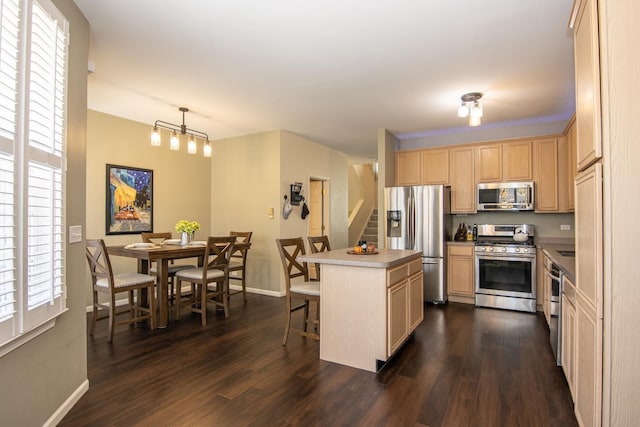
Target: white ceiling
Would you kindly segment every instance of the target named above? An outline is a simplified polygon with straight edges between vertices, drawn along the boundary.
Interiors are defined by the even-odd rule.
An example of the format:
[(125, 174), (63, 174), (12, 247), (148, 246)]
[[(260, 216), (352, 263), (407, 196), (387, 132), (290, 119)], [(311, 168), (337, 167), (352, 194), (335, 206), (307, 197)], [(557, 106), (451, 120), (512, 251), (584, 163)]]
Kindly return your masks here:
[(88, 108), (150, 124), (158, 119), (178, 124), (182, 121), (179, 105), (192, 109), (186, 116), (187, 126), (207, 133), (213, 140), (282, 128), (354, 156), (376, 158), (378, 129), (384, 127), (402, 139), (433, 133), (469, 132), (464, 120), (456, 115), (461, 94), (473, 91), (484, 92), (483, 128), (567, 120), (574, 112), (573, 47), (568, 22), (572, 0), (212, 0), (74, 0), (91, 24), (90, 60), (95, 64), (95, 71), (89, 75)]

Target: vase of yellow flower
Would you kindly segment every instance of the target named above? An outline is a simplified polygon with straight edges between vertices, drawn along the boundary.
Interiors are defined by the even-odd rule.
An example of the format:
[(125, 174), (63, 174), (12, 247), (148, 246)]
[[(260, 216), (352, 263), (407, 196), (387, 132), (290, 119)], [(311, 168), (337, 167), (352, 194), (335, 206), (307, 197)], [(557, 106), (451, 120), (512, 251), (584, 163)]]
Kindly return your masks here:
[(188, 244), (191, 240), (196, 230), (198, 230), (200, 227), (199, 223), (195, 221), (180, 220), (175, 226), (175, 230), (181, 233), (181, 245), (183, 246)]

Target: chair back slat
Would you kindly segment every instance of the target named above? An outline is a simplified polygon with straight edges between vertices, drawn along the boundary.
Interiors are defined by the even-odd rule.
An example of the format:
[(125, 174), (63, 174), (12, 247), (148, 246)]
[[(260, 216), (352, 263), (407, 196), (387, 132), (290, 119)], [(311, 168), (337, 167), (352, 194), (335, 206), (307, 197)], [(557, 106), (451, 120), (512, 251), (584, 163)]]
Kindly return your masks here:
[(309, 245), (312, 253), (318, 253), (326, 251), (330, 251), (331, 249), (328, 237), (329, 236), (324, 235), (318, 236), (308, 237)]
[(171, 232), (153, 232), (155, 233), (147, 232), (142, 232), (141, 235), (142, 241), (145, 243), (151, 243), (158, 244), (168, 239), (172, 238)]
[(235, 249), (230, 255), (236, 262), (242, 260), (243, 264), (246, 260), (247, 252), (251, 245), (250, 240), (251, 242), (252, 232), (246, 232), (230, 231), (229, 235), (236, 237), (236, 242), (247, 244), (245, 245), (236, 245)]
[(113, 273), (112, 268), (104, 240), (100, 239), (88, 239), (86, 242), (86, 256), (89, 264), (93, 285), (95, 286), (98, 279), (103, 278), (107, 278), (111, 286), (113, 286)]
[(308, 267), (306, 262), (300, 263), (297, 259), (298, 256), (305, 255), (305, 247), (302, 237), (297, 238), (281, 239), (276, 239), (276, 243), (279, 251), (285, 275), (288, 293), (291, 283), (291, 279), (299, 277), (304, 277), (304, 281), (309, 281)]
[(213, 270), (217, 269), (224, 272), (228, 267), (230, 255), (234, 248), (236, 237), (232, 236), (209, 236), (207, 242), (207, 247), (205, 253), (205, 264), (203, 270), (203, 277), (206, 277), (206, 270)]

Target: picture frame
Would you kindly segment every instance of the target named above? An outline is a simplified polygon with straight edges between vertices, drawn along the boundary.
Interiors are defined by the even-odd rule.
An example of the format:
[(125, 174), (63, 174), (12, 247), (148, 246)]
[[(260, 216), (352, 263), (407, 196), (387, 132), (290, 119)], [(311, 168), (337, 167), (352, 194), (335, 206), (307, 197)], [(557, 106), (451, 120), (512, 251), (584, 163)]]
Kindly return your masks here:
[(153, 232), (153, 170), (134, 167), (110, 164), (106, 164), (106, 235), (125, 234), (139, 234), (143, 232)]

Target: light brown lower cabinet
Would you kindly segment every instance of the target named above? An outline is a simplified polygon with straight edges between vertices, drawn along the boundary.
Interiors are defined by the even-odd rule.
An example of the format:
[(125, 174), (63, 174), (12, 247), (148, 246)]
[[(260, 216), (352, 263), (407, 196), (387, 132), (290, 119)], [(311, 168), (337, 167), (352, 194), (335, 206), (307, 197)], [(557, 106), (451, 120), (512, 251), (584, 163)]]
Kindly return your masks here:
[(562, 329), (561, 350), (562, 368), (565, 374), (573, 400), (576, 398), (575, 385), (576, 326), (575, 285), (565, 276), (563, 279), (563, 290), (561, 306), (562, 306), (561, 321)]
[(447, 244), (447, 294), (452, 295), (466, 297), (474, 297), (475, 293), (474, 258), (474, 244)]
[[(423, 319), (424, 298), (423, 297), (423, 277), (421, 260), (415, 260), (411, 264), (402, 266), (394, 270), (389, 271), (388, 275), (387, 304), (388, 333), (387, 334), (387, 356), (390, 357), (405, 341)], [(400, 282), (394, 283), (393, 277), (400, 274), (405, 274)], [(407, 270), (409, 274), (407, 278)]]
[(575, 392), (575, 414), (579, 424), (583, 426), (600, 426), (602, 418), (602, 374), (603, 366), (602, 362), (603, 348), (603, 319), (597, 317), (595, 308), (578, 291), (577, 296), (576, 317)]

